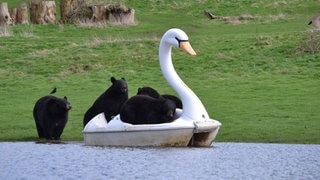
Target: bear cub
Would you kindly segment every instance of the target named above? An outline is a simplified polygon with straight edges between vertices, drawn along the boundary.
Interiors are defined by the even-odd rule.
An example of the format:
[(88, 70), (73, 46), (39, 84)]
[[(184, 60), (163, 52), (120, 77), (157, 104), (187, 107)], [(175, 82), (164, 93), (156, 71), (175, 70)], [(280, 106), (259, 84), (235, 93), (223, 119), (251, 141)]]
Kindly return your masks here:
[(127, 123), (134, 124), (151, 124), (168, 123), (173, 121), (174, 119), (174, 115), (176, 110), (176, 106), (174, 102), (168, 99), (160, 98), (155, 98), (145, 95), (137, 95), (132, 97), (127, 101), (126, 102), (121, 109), (120, 113), (120, 117), (122, 121)]
[(165, 94), (161, 95), (154, 89), (150, 87), (141, 87), (143, 88), (138, 88), (137, 95), (146, 95), (150, 96), (154, 98), (163, 98), (173, 100), (171, 101), (175, 102), (177, 108), (182, 109), (183, 105), (182, 107), (182, 101), (177, 97), (173, 95)]

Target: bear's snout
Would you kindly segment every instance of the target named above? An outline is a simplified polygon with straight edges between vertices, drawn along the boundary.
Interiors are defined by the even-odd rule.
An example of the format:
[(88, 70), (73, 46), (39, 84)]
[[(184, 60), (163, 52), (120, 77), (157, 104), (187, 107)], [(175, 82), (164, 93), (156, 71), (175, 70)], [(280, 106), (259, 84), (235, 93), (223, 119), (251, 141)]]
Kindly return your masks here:
[(121, 92), (126, 93), (128, 90), (128, 88), (126, 87), (122, 87), (121, 90)]
[(167, 117), (172, 118), (174, 117), (174, 114), (175, 112), (171, 110), (170, 109), (167, 113)]
[(72, 106), (70, 104), (66, 104), (66, 110), (71, 110)]

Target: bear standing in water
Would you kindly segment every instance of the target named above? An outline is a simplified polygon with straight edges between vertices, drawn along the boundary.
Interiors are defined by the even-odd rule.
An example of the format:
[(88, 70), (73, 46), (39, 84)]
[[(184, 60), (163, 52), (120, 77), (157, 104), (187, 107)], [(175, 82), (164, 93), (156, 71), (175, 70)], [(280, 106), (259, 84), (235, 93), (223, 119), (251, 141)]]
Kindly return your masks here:
[(58, 98), (54, 96), (48, 95), (50, 96), (45, 96), (39, 99), (36, 103), (33, 110), (33, 114), (35, 121), (39, 138), (44, 138), (48, 140), (60, 140), (60, 137), (68, 120), (68, 112), (71, 108), (71, 106), (67, 99), (67, 97), (62, 98)]
[(131, 97), (123, 106), (120, 112), (120, 119), (124, 122), (132, 124), (151, 124), (168, 123), (173, 121), (174, 113), (175, 115), (176, 106), (174, 102), (168, 99), (162, 98), (155, 98), (145, 95), (138, 95)]
[(128, 87), (126, 82), (124, 78), (117, 80), (113, 77), (111, 77), (110, 81), (111, 80), (112, 84), (104, 93), (99, 96), (93, 104), (87, 111), (84, 116), (83, 124), (84, 128), (85, 126), (92, 118), (101, 113), (104, 112), (105, 117), (108, 123), (112, 118), (112, 117), (117, 115), (120, 111), (120, 109), (125, 101), (128, 100)]

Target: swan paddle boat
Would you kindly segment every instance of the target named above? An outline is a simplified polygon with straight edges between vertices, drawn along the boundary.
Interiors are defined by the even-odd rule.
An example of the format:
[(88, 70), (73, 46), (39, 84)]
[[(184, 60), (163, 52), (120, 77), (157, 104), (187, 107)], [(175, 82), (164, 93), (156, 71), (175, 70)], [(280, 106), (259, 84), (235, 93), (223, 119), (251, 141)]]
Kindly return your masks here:
[(208, 147), (212, 145), (221, 125), (219, 121), (210, 118), (203, 104), (190, 88), (183, 82), (176, 72), (172, 63), (171, 53), (172, 47), (177, 47), (192, 55), (196, 55), (189, 42), (188, 37), (185, 32), (176, 28), (168, 30), (163, 36), (160, 42), (159, 53), (159, 61), (162, 72), (167, 81), (180, 97), (183, 105), (183, 109), (177, 109), (174, 117), (174, 121), (170, 123), (134, 125), (122, 122), (119, 115), (113, 117), (111, 121), (107, 122), (103, 113), (99, 114), (87, 123), (83, 131), (85, 145), (104, 146), (185, 146)]

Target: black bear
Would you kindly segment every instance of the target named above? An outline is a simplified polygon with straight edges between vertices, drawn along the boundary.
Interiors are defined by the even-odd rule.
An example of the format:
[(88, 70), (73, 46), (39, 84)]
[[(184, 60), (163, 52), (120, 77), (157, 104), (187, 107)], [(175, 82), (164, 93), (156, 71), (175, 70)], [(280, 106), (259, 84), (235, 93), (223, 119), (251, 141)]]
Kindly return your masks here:
[(168, 99), (162, 98), (154, 98), (147, 95), (137, 95), (132, 97), (127, 101), (125, 102), (121, 109), (120, 113), (120, 117), (122, 121), (127, 123), (134, 124), (151, 124), (168, 123), (173, 121), (176, 108), (176, 106), (174, 102)]
[(150, 87), (141, 87), (143, 88), (138, 88), (137, 95), (147, 95), (155, 98), (159, 98), (164, 97), (162, 98), (173, 100), (171, 101), (175, 102), (177, 108), (183, 109), (182, 108), (182, 101), (177, 97), (173, 95), (171, 95), (165, 94), (161, 95), (154, 89)]
[(33, 110), (33, 114), (35, 121), (39, 138), (44, 138), (48, 140), (60, 140), (60, 137), (68, 120), (68, 113), (71, 108), (71, 106), (67, 99), (67, 97), (61, 98), (60, 98), (53, 96), (49, 95), (41, 98), (37, 101), (35, 105)]
[(93, 104), (86, 112), (84, 116), (83, 125), (84, 126), (94, 117), (99, 114), (103, 112), (108, 123), (111, 120), (113, 116), (119, 114), (120, 110), (121, 107), (126, 100), (128, 100), (128, 87), (126, 82), (124, 78), (117, 80), (113, 77), (111, 77), (111, 79), (112, 85), (102, 94), (97, 98)]
[(137, 93), (137, 95), (146, 95), (150, 96), (154, 98), (160, 98), (160, 94), (154, 89), (150, 87), (141, 87), (143, 88), (138, 88)]

